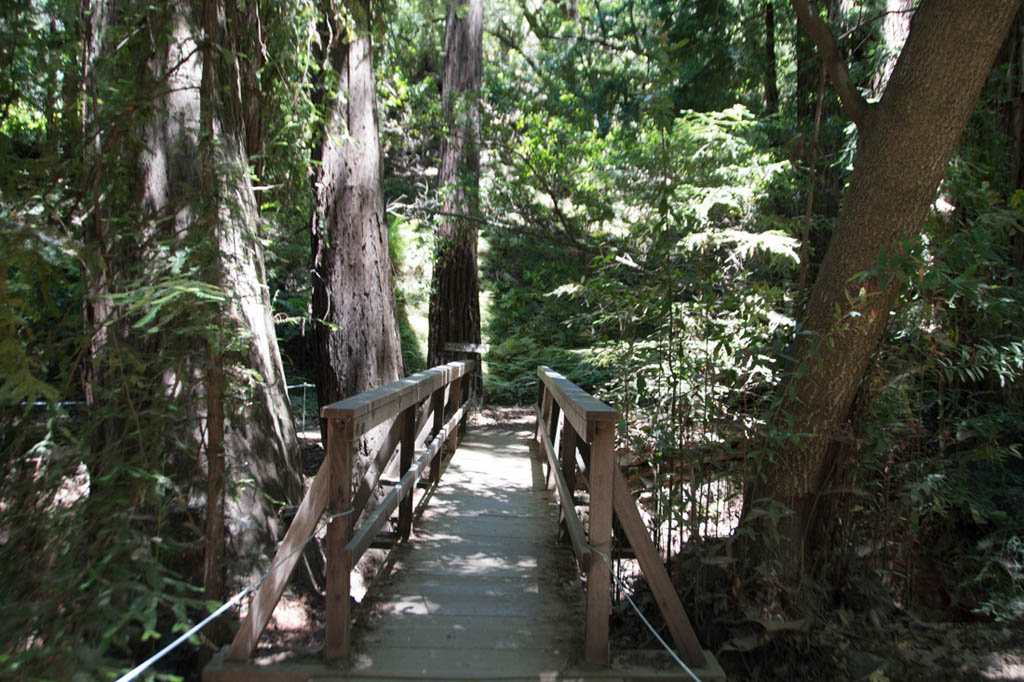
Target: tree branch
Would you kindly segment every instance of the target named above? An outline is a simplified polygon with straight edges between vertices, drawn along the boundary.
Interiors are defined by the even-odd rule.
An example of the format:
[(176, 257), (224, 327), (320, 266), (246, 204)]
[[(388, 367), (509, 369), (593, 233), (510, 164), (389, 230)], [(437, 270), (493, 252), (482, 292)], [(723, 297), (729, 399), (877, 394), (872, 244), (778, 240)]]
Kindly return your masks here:
[(790, 0), (799, 22), (815, 44), (837, 92), (846, 113), (859, 129), (863, 131), (870, 105), (857, 90), (853, 83), (839, 50), (837, 42), (831, 30), (821, 18), (809, 0)]

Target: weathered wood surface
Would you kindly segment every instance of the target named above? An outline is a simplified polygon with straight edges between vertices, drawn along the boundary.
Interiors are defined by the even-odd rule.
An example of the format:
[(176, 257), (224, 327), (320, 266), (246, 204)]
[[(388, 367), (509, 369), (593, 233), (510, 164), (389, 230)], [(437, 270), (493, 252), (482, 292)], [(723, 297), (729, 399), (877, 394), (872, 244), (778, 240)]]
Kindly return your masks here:
[(270, 566), (282, 565), (264, 581), (253, 598), (248, 612), (227, 653), (227, 660), (241, 661), (250, 657), (260, 636), (265, 628), (294, 568), (301, 557), (299, 549), (314, 530), (328, 502), (329, 494), (329, 460), (325, 458), (297, 512)]
[(618, 411), (602, 402), (571, 382), (563, 376), (547, 367), (538, 367), (538, 377), (557, 402), (566, 415), (576, 432), (589, 442), (594, 440), (598, 422), (617, 422), (619, 415)]
[[(555, 448), (546, 430), (538, 429), (542, 438), (542, 446), (548, 465), (548, 477), (554, 477), (558, 499), (577, 560), (582, 570), (586, 570), (590, 562), (591, 554), (582, 522), (575, 508), (572, 491), (561, 472), (562, 470), (555, 455)], [(541, 408), (537, 406), (537, 416), (541, 418)], [(569, 442), (563, 438), (562, 443)], [(575, 441), (575, 432), (572, 439)]]
[(591, 442), (590, 468), (589, 541), (592, 551), (588, 571), (584, 658), (589, 663), (607, 664), (610, 656), (608, 635), (609, 629), (611, 582), (610, 559), (611, 554), (613, 491), (613, 469), (617, 467), (614, 457), (613, 447), (615, 421), (599, 421), (597, 425), (595, 434)]
[(343, 436), (351, 440), (389, 418), (395, 417), (404, 410), (425, 400), (437, 389), (443, 387), (474, 369), (475, 361), (465, 360), (450, 363), (417, 373), (394, 383), (331, 404), (321, 408), (321, 417), (327, 419), (342, 419), (346, 421), (347, 431)]
[(680, 655), (688, 665), (698, 667), (706, 665), (706, 658), (686, 613), (658, 552), (641, 517), (624, 476), (616, 465), (613, 470), (614, 498), (614, 510), (641, 567)]
[[(707, 662), (704, 653), (632, 498), (627, 484), (613, 453), (614, 425), (619, 414), (564, 378), (543, 367), (537, 371), (541, 379), (536, 433), (548, 461), (548, 478), (554, 478), (567, 527), (580, 563), (588, 572), (585, 651), (585, 659), (589, 664), (609, 661), (608, 636), (609, 603), (605, 596), (610, 586), (611, 522), (613, 509), (620, 522), (634, 551), (681, 657), (690, 665), (703, 666)], [(582, 540), (582, 528), (573, 503), (570, 478), (575, 479), (577, 444), (581, 450), (581, 459), (588, 468), (586, 482), (590, 491), (589, 542)], [(556, 458), (555, 443), (560, 409), (564, 415)]]
[[(389, 576), (375, 582), (360, 608), (369, 615), (354, 632), (349, 666), (299, 658), (292, 661), (238, 664), (217, 661), (203, 671), (204, 682), (317, 682), (414, 679), (451, 680), (571, 679), (579, 682), (595, 680), (687, 680), (678, 666), (656, 652), (625, 652), (618, 658), (613, 654), (610, 668), (582, 667), (584, 636), (584, 605), (572, 552), (556, 541), (558, 509), (545, 485), (540, 459), (529, 457), (528, 443), (537, 431), (532, 426), (492, 427), (471, 430), (445, 472), (442, 486), (435, 491), (409, 542), (396, 548)], [(708, 666), (696, 671), (704, 682), (725, 680), (724, 674), (709, 654)], [(617, 501), (622, 499), (618, 480), (613, 480)]]
[(427, 446), (419, 451), (415, 466), (411, 466), (402, 477), (399, 482), (378, 505), (362, 525), (347, 547), (350, 559), (354, 563), (358, 561), (390, 518), (392, 513), (405, 498), (411, 500), (412, 489), (425, 468), (437, 454), (451, 431), (457, 428), (458, 421), (463, 416), (465, 408), (460, 408)]
[(536, 484), (540, 463), (529, 456), (529, 426), (517, 430), (494, 427), (473, 429), (460, 446), (407, 545), (397, 548), (391, 576), (375, 583), (368, 597), (371, 608), (370, 627), (356, 631), (350, 675), (411, 676), (434, 679), (485, 679), (497, 677), (543, 679), (541, 675), (558, 673), (578, 658), (581, 652), (582, 619), (580, 594), (572, 554), (557, 542), (557, 511), (547, 490)]
[(346, 546), (350, 535), (353, 522), (351, 513), (352, 449), (353, 441), (344, 438), (346, 422), (332, 418), (328, 424), (327, 460), (330, 464), (330, 498), (327, 511), (336, 516), (329, 521), (325, 545), (326, 569), (325, 641), (324, 650), (325, 660), (346, 659), (349, 654), (351, 634), (350, 595), (350, 585), (352, 564), (351, 555)]

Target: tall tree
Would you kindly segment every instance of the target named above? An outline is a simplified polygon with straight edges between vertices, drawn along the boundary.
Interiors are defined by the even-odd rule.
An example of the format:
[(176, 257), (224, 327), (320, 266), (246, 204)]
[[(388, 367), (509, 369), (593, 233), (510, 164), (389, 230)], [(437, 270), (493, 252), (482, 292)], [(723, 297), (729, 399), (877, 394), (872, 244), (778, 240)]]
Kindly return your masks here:
[(477, 258), (477, 224), (480, 212), (479, 187), (480, 159), (480, 111), (479, 100), (482, 78), (483, 0), (452, 0), (448, 8), (445, 38), (442, 98), (447, 131), (441, 145), (441, 161), (439, 184), (443, 202), (442, 218), (437, 231), (429, 316), (428, 362), (433, 366), (444, 361), (444, 349), (447, 342), (479, 343), (481, 339)]
[(923, 0), (913, 19), (909, 35), (880, 102), (869, 105), (854, 87), (838, 51), (835, 38), (809, 0), (791, 0), (802, 25), (815, 42), (848, 116), (858, 126), (859, 142), (854, 169), (835, 230), (809, 298), (800, 333), (789, 352), (796, 365), (784, 386), (782, 412), (790, 416), (789, 431), (800, 435), (799, 448), (778, 448), (773, 461), (747, 497), (750, 503), (767, 498), (780, 502), (794, 512), (779, 527), (782, 539), (799, 550), (782, 553), (788, 572), (799, 572), (806, 544), (827, 500), (821, 497), (848, 467), (852, 454), (842, 439), (856, 393), (888, 321), (898, 286), (886, 258), (899, 253), (905, 239), (919, 232), (935, 198), (936, 191), (1020, 0), (966, 3), (955, 0)]
[(314, 144), (314, 210), (310, 224), (313, 266), (313, 313), (319, 372), (316, 383), (321, 406), (401, 378), (403, 367), (384, 211), (369, 0), (354, 0), (345, 5), (345, 14), (335, 11), (331, 2), (322, 3), (321, 38), (330, 68), (324, 73), (334, 81), (320, 85), (324, 123)]
[[(237, 556), (256, 558), (273, 543), (280, 531), (279, 516), (271, 500), (295, 501), (301, 492), (296, 441), (267, 293), (254, 193), (249, 177), (238, 85), (238, 55), (247, 36), (237, 34), (222, 4), (184, 1), (169, 2), (158, 12), (130, 0), (105, 0), (84, 13), (86, 69), (83, 90), (87, 146), (83, 153), (86, 171), (82, 198), (87, 207), (84, 265), (90, 294), (87, 304), (92, 338), (87, 394), (99, 424), (92, 434), (91, 495), (98, 521), (132, 489), (140, 490), (140, 470), (163, 476), (202, 499), (207, 472), (196, 472), (196, 461), (212, 457), (215, 476), (221, 452), (226, 456), (226, 481), (233, 494), (227, 507), (230, 546)], [(210, 565), (207, 574), (216, 584), (218, 567)]]

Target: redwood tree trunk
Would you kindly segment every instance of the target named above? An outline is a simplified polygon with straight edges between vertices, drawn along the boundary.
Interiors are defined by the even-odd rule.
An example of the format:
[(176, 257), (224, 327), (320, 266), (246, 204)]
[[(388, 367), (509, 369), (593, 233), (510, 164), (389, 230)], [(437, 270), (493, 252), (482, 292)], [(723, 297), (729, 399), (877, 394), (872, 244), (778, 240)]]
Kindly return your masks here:
[[(369, 2), (357, 0), (347, 6), (355, 23), (356, 35), (348, 44), (336, 37), (346, 35), (346, 27), (337, 17), (325, 15), (322, 21), (335, 23), (322, 39), (332, 34), (337, 42), (330, 49), (328, 56), (337, 82), (333, 101), (325, 103), (325, 126), (313, 152), (317, 170), (314, 180), (315, 207), (311, 222), (313, 270), (313, 312), (319, 373), (317, 383), (320, 406), (396, 381), (404, 374), (384, 210), (372, 46), (369, 30)], [(321, 429), (326, 443), (326, 424)]]
[[(83, 185), (90, 218), (85, 227), (85, 276), (89, 284), (88, 318), (94, 331), (87, 391), (94, 413), (112, 415), (92, 438), (90, 503), (101, 509), (125, 497), (118, 487), (131, 480), (130, 467), (168, 475), (182, 490), (182, 499), (205, 499), (207, 471), (197, 465), (211, 454), (214, 474), (219, 473), (218, 453), (223, 451), (231, 500), (226, 506), (229, 543), (237, 557), (258, 560), (281, 534), (278, 510), (271, 500), (297, 502), (302, 492), (297, 446), (269, 302), (256, 207), (244, 146), (243, 106), (237, 93), (239, 37), (225, 21), (224, 5), (212, 0), (208, 18), (202, 1), (179, 0), (163, 4), (158, 13), (149, 5), (128, 0), (108, 0), (91, 5), (86, 33), (85, 122), (92, 145), (84, 154), (87, 178)], [(132, 327), (176, 281), (218, 289), (223, 298), (216, 306), (182, 295), (154, 311), (159, 334)], [(203, 48), (205, 18), (217, 24), (213, 50)], [(153, 299), (134, 310), (130, 301)], [(227, 411), (223, 393), (234, 397)]]
[(796, 364), (784, 386), (782, 414), (790, 419), (775, 425), (801, 435), (799, 446), (775, 449), (773, 461), (747, 496), (748, 510), (766, 498), (782, 503), (795, 512), (780, 525), (784, 566), (788, 572), (798, 572), (823, 494), (842, 475), (850, 462), (838, 455), (854, 397), (884, 331), (898, 290), (896, 279), (873, 275), (862, 280), (858, 274), (874, 270), (883, 249), (889, 254), (899, 253), (904, 238), (918, 234), (935, 198), (938, 187), (1020, 0), (993, 0), (979, 3), (956, 0), (924, 0), (914, 17), (909, 36), (880, 102), (865, 111), (854, 170), (829, 247), (811, 292), (801, 330), (789, 354)]
[[(429, 317), (428, 363), (432, 366), (445, 361), (444, 347), (447, 342), (479, 343), (481, 339), (477, 258), (477, 223), (479, 219), (480, 125), (479, 95), (482, 82), (482, 40), (483, 0), (471, 0), (465, 3), (454, 0), (449, 4), (446, 28), (442, 99), (448, 131), (442, 142), (439, 185), (443, 198), (443, 216), (437, 232)], [(474, 392), (479, 396), (479, 373)]]

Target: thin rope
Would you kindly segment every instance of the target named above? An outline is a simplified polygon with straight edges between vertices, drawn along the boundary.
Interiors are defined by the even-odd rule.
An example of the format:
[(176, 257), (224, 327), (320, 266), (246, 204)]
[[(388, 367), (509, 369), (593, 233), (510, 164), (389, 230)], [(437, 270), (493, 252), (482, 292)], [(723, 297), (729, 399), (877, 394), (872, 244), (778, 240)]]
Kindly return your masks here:
[(696, 682), (703, 682), (693, 671), (676, 653), (665, 641), (637, 606), (630, 595), (628, 590), (625, 585), (615, 574), (614, 569), (608, 556), (587, 542), (588, 547), (602, 558), (608, 566), (612, 579), (619, 587), (630, 605), (657, 640), (675, 661)]
[[(130, 682), (170, 652), (179, 646), (223, 613), (238, 603), (247, 595), (258, 587), (276, 570), (288, 560), (304, 549), (307, 544), (316, 536), (317, 530), (315, 527), (313, 532), (294, 550), (273, 565), (254, 582), (236, 594), (212, 613), (157, 653), (118, 679), (116, 682)], [(336, 518), (354, 513), (354, 508), (350, 508), (342, 512), (327, 515), (326, 519), (328, 523)]]

